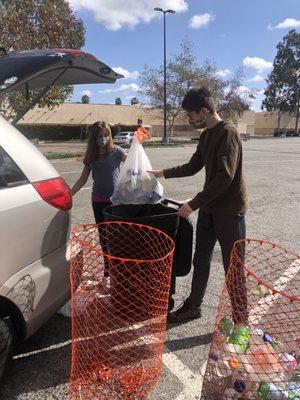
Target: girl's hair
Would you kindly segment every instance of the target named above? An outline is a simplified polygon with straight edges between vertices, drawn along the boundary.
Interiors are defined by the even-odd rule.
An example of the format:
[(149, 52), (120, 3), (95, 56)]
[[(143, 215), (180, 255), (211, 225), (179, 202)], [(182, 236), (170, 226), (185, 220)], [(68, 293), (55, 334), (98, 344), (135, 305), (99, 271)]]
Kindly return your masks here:
[(107, 123), (104, 121), (96, 121), (91, 127), (89, 133), (86, 153), (84, 161), (89, 164), (95, 162), (97, 159), (99, 155), (99, 146), (97, 143), (98, 135), (102, 130), (106, 130), (108, 139), (108, 142), (105, 148), (106, 152), (106, 154), (111, 152), (114, 151), (115, 146), (114, 146), (112, 138), (111, 130)]

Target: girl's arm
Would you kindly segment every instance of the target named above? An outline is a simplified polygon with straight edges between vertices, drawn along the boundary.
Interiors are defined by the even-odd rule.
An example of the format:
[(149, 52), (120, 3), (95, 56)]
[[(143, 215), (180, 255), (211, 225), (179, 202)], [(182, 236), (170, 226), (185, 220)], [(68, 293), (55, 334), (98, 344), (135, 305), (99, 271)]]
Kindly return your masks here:
[(85, 184), (86, 183), (91, 171), (91, 169), (86, 165), (85, 165), (82, 172), (80, 177), (73, 186), (71, 190), (72, 195), (73, 195), (81, 189)]

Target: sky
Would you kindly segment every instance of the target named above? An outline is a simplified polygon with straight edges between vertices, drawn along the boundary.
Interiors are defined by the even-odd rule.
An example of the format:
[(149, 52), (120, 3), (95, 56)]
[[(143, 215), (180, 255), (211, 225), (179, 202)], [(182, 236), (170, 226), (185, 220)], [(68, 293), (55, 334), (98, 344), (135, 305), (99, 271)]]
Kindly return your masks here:
[(153, 11), (155, 7), (174, 10), (176, 14), (166, 14), (167, 46), (167, 57), (179, 54), (181, 41), (188, 39), (194, 44), (194, 53), (200, 66), (207, 58), (215, 63), (220, 77), (229, 78), (241, 66), (245, 74), (240, 90), (255, 89), (258, 97), (251, 102), (251, 109), (259, 111), (263, 95), (263, 90), (266, 84), (265, 79), (272, 69), (272, 64), (277, 51), (276, 46), (291, 29), (300, 30), (300, 0), (152, 0), (69, 0), (71, 7), (82, 20), (86, 30), (84, 50), (90, 53), (125, 77), (114, 84), (85, 85), (75, 86), (72, 101), (81, 101), (82, 95), (88, 94), (91, 103), (106, 104), (114, 104), (117, 97), (121, 98), (123, 104), (130, 104), (131, 97), (139, 97), (139, 73), (143, 71), (145, 63), (153, 68), (163, 65), (163, 17), (161, 12)]

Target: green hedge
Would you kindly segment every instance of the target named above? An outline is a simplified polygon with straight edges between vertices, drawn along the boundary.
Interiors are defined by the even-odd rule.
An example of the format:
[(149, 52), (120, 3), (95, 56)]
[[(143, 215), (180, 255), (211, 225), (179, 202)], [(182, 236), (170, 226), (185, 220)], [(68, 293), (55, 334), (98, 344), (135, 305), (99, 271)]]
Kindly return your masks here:
[(71, 126), (37, 125), (24, 125), (18, 124), (17, 127), (24, 135), (26, 138), (31, 139), (36, 138), (40, 140), (51, 141), (55, 141), (59, 140), (64, 141), (77, 139), (77, 140), (86, 138), (86, 135), (84, 131), (84, 127), (78, 126)]
[[(17, 126), (18, 130), (22, 132), (27, 139), (32, 139), (36, 138), (42, 141), (55, 141), (82, 140), (86, 140), (88, 135), (89, 126), (77, 126), (45, 125), (27, 125), (18, 124)], [(118, 132), (123, 131), (136, 131), (137, 125), (130, 126), (120, 125), (118, 126), (116, 125), (111, 127), (112, 131), (112, 135), (115, 136)]]

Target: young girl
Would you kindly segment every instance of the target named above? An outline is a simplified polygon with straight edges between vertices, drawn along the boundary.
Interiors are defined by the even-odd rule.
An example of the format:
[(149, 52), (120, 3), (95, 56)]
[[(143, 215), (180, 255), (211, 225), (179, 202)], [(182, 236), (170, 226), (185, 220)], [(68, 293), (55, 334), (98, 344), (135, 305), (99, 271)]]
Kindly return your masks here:
[(110, 197), (112, 196), (115, 184), (119, 175), (121, 162), (126, 160), (126, 154), (124, 150), (118, 146), (113, 145), (111, 131), (108, 125), (103, 121), (97, 121), (92, 125), (89, 136), (87, 148), (83, 163), (84, 163), (84, 167), (80, 177), (71, 189), (72, 195), (73, 195), (83, 187), (92, 171), (93, 184), (92, 195), (92, 204), (96, 225), (104, 221), (103, 209), (111, 204)]

